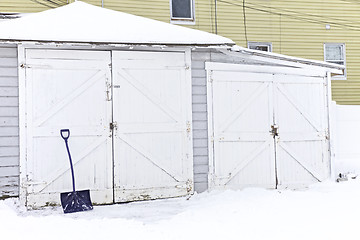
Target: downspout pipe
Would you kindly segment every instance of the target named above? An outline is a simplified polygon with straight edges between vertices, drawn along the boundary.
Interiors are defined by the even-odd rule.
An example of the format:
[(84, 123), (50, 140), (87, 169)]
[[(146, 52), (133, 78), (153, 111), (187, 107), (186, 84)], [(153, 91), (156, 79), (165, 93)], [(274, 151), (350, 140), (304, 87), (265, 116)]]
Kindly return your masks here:
[(215, 34), (218, 34), (217, 25), (217, 0), (213, 0), (215, 1)]

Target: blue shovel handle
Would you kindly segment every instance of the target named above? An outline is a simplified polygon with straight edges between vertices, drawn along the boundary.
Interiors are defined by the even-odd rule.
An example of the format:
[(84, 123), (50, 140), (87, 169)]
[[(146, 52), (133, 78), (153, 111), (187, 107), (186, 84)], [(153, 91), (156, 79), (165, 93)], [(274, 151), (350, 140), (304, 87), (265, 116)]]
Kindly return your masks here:
[(60, 131), (61, 137), (65, 140), (67, 140), (70, 136), (70, 130), (68, 129), (61, 129)]
[(61, 129), (60, 132), (61, 136), (65, 141), (66, 147), (68, 154), (70, 163), (72, 179), (73, 191), (74, 193), (75, 191), (75, 183), (74, 172), (73, 165), (72, 161), (71, 156), (68, 145), (68, 139), (70, 136), (70, 130), (68, 129)]

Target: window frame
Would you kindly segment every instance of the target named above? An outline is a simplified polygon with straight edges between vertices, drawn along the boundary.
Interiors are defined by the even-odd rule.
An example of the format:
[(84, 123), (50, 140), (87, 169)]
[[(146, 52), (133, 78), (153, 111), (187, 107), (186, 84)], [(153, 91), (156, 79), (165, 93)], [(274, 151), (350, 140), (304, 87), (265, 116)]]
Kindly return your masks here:
[(177, 24), (191, 25), (195, 25), (195, 0), (189, 0), (191, 1), (190, 8), (191, 14), (191, 18), (185, 18), (173, 17), (172, 7), (173, 3), (172, 4), (173, 0), (169, 0), (170, 4), (170, 23)]
[[(272, 42), (258, 42), (248, 41), (247, 46), (247, 48), (251, 49), (250, 46), (266, 46), (268, 47), (268, 51), (266, 52), (272, 52)], [(255, 50), (257, 49), (253, 49), (251, 50)], [(261, 51), (263, 50), (259, 50), (257, 51)]]
[[(336, 62), (344, 62), (343, 66), (345, 67), (343, 75), (338, 75), (332, 76), (332, 80), (345, 80), (347, 79), (346, 60), (346, 47), (345, 43), (324, 43), (323, 45), (323, 49), (324, 61), (330, 63), (335, 63), (336, 65)], [(326, 46), (332, 46), (330, 45), (337, 46), (342, 46), (342, 48), (343, 60), (327, 60), (326, 57)]]

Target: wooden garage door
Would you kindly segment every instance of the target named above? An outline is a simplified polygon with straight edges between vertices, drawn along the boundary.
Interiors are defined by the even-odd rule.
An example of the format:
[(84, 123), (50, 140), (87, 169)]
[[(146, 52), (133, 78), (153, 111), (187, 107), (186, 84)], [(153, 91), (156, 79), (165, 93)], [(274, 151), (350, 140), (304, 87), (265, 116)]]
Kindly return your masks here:
[(210, 188), (222, 187), (229, 188), (240, 188), (254, 186), (269, 188), (286, 187), (294, 188), (307, 185), (324, 179), (329, 176), (329, 158), (327, 98), (324, 73), (295, 70), (289, 71), (285, 68), (243, 66), (223, 64), (207, 64), (208, 72), (208, 106), (210, 150)]
[(108, 203), (181, 196), (189, 194), (193, 191), (191, 109), (191, 75), (185, 52), (162, 52), (90, 51), (26, 49), (26, 62), (23, 66), (26, 74), (26, 145), (26, 176), (21, 183), (26, 193), (28, 207), (36, 207), (59, 203), (59, 192), (71, 191), (71, 179), (68, 159), (64, 142), (59, 133), (61, 128), (69, 128), (71, 132), (69, 143), (75, 170), (76, 186), (77, 190), (90, 188), (93, 203)]
[(231, 188), (241, 188), (247, 186), (261, 186), (269, 188), (273, 188), (276, 184), (275, 177), (275, 166), (274, 141), (272, 137), (269, 133), (269, 128), (272, 124), (273, 120), (272, 82), (273, 74), (248, 73), (244, 73), (229, 71), (212, 71), (208, 88), (209, 119), (213, 132), (213, 143), (209, 143), (213, 146), (213, 160), (210, 164), (210, 172), (211, 176), (210, 183), (211, 187), (224, 186)]
[(114, 104), (113, 115), (115, 127), (114, 134), (114, 178), (115, 202), (119, 202), (180, 196), (185, 195), (192, 191), (193, 182), (192, 163), (191, 118), (191, 76), (186, 64), (184, 52), (129, 52), (119, 51), (113, 53), (113, 92)]
[(59, 204), (59, 192), (70, 191), (72, 190), (69, 162), (64, 142), (60, 136), (60, 129), (68, 128), (72, 131), (69, 140), (69, 146), (74, 162), (76, 185), (77, 189), (90, 189), (93, 203), (108, 203), (113, 202), (111, 149), (112, 145), (109, 124), (111, 120), (111, 102), (107, 95), (107, 86), (111, 86), (111, 76), (110, 65), (111, 61), (110, 52), (92, 51), (43, 50), (27, 49), (26, 54), (26, 79), (26, 106), (27, 156), (26, 161), (27, 179), (22, 179), (22, 186), (26, 187), (27, 197), (27, 206), (32, 207), (43, 206), (49, 204)]
[(295, 188), (305, 186), (326, 179), (330, 173), (330, 157), (328, 137), (328, 121), (326, 83), (326, 77), (303, 76), (284, 74), (276, 74), (274, 77), (274, 120), (278, 127), (278, 135), (276, 138), (276, 151), (278, 188)]

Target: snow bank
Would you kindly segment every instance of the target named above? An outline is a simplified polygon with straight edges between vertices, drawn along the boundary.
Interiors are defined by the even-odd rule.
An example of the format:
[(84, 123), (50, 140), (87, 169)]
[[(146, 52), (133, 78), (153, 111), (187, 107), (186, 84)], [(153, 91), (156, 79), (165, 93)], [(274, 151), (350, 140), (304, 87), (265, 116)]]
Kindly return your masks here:
[(360, 239), (360, 230), (358, 226), (358, 219), (360, 215), (360, 180), (356, 179), (341, 183), (327, 182), (314, 185), (304, 191), (248, 189), (241, 191), (230, 191), (205, 193), (193, 196), (189, 201), (184, 198), (162, 200), (105, 206), (96, 206), (93, 211), (64, 215), (59, 207), (27, 212), (19, 206), (18, 202), (11, 199), (0, 201), (0, 226), (1, 237), (6, 236), (12, 239), (102, 239), (110, 238), (115, 239), (230, 239), (288, 240), (355, 239)]

